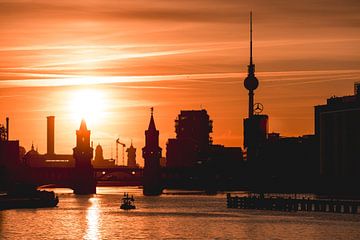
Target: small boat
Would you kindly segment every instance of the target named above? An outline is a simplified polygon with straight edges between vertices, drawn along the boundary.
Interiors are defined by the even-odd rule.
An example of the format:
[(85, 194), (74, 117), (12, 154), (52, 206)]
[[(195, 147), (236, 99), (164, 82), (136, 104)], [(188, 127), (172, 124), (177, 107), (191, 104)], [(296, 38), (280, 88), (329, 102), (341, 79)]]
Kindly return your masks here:
[(128, 193), (124, 193), (124, 195), (122, 199), (122, 203), (120, 207), (120, 209), (127, 210), (135, 209), (136, 208), (134, 204), (134, 200), (133, 196), (129, 197)]
[(58, 205), (59, 200), (53, 191), (40, 191), (35, 188), (31, 187), (17, 186), (17, 188), (11, 190), (4, 194), (0, 196), (0, 210), (10, 209), (29, 208), (37, 208), (54, 207)]

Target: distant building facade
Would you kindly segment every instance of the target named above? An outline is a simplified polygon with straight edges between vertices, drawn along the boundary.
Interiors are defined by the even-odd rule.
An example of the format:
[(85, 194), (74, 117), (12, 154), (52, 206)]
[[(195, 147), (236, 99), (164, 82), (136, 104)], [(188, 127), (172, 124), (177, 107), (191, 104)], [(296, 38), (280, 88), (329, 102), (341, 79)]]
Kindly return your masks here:
[(32, 167), (74, 167), (75, 165), (74, 159), (72, 154), (55, 154), (55, 117), (53, 116), (47, 116), (47, 153), (44, 154), (40, 154), (37, 149), (34, 148), (33, 143), (30, 150), (24, 156), (22, 160), (27, 166)]
[(189, 168), (199, 166), (211, 161), (217, 161), (226, 166), (228, 162), (235, 161), (243, 161), (243, 153), (241, 147), (226, 147), (222, 145), (213, 145), (210, 134), (213, 128), (213, 123), (205, 109), (199, 110), (181, 111), (176, 120), (175, 121), (175, 125), (176, 139), (168, 139), (166, 157), (166, 166), (172, 168)]
[(326, 105), (315, 106), (315, 133), (320, 141), (320, 172), (322, 176), (333, 177), (360, 177), (360, 104), (360, 84), (355, 82), (355, 95), (339, 97), (332, 97), (328, 99)]
[(167, 162), (167, 167), (191, 167), (201, 163), (207, 160), (210, 146), (212, 142), (210, 135), (212, 131), (212, 122), (206, 110), (194, 110), (184, 111), (182, 110), (175, 121), (175, 125), (176, 139), (168, 139), (166, 156)]
[(224, 167), (228, 167), (233, 165), (230, 163), (237, 162), (242, 162), (243, 160), (243, 152), (241, 147), (226, 147), (222, 145), (211, 145), (210, 148), (210, 152), (209, 157), (210, 155), (211, 160), (222, 163), (223, 166), (224, 164)]
[(256, 172), (262, 176), (269, 180), (274, 180), (273, 184), (295, 190), (296, 188), (307, 186), (319, 175), (319, 144), (315, 135), (307, 135), (296, 137), (284, 137), (277, 133), (270, 133), (266, 142), (260, 147)]
[(132, 141), (131, 144), (129, 148), (128, 147), (126, 151), (127, 153), (127, 166), (133, 168), (137, 167), (136, 160), (136, 148), (134, 148)]
[(93, 161), (92, 162), (93, 167), (96, 168), (108, 168), (115, 167), (115, 160), (109, 159), (111, 160), (105, 159), (104, 159), (102, 146), (99, 144), (98, 144), (95, 149), (95, 156)]

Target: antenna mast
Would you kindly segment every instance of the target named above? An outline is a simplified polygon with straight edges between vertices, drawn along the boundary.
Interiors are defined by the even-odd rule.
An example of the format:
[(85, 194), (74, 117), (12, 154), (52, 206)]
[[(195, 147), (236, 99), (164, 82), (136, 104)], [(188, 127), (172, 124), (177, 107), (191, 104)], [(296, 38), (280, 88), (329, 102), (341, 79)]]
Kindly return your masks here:
[(252, 10), (250, 13), (250, 65), (253, 65), (252, 48)]

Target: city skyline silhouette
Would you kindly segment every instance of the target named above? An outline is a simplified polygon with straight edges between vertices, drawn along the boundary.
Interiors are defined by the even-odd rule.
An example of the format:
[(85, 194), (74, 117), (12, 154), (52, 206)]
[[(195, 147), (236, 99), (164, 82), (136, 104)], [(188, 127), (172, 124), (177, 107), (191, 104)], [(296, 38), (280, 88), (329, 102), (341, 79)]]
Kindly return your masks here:
[(160, 0), (48, 1), (0, 0), (0, 239), (166, 239), (360, 239), (360, 233), (360, 149), (360, 14), (360, 0), (285, 1), (263, 0), (185, 0), (176, 2)]
[[(153, 106), (158, 110), (158, 124), (161, 129), (160, 144), (164, 149), (168, 138), (174, 137), (173, 121), (180, 110), (206, 109), (214, 122), (213, 140), (228, 146), (243, 146), (241, 119), (247, 115), (247, 92), (242, 85), (247, 73), (248, 55), (248, 13), (251, 8), (254, 13), (254, 56), (257, 66), (257, 76), (261, 81), (256, 100), (264, 104), (264, 113), (271, 115), (270, 130), (289, 136), (296, 136), (313, 133), (313, 106), (321, 104), (331, 95), (351, 95), (353, 82), (360, 78), (359, 65), (359, 54), (356, 48), (359, 42), (358, 26), (351, 20), (357, 18), (358, 4), (351, 1), (347, 4), (328, 4), (325, 13), (319, 5), (308, 1), (301, 12), (295, 4), (286, 3), (277, 11), (268, 7), (270, 3), (259, 1), (252, 3), (228, 2), (206, 5), (205, 9), (195, 3), (185, 2), (178, 7), (159, 3), (163, 11), (154, 6), (145, 11), (146, 7), (136, 3), (120, 7), (110, 2), (93, 6), (81, 1), (68, 9), (70, 2), (61, 3), (24, 3), (19, 6), (20, 11), (16, 11), (16, 1), (2, 5), (2, 19), (10, 24), (1, 27), (0, 62), (1, 120), (8, 116), (12, 119), (12, 137), (29, 151), (32, 141), (41, 153), (46, 151), (45, 116), (57, 116), (56, 129), (56, 152), (67, 153), (75, 139), (72, 133), (77, 127), (81, 108), (93, 133), (94, 143), (101, 143), (106, 158), (115, 157), (115, 139), (119, 138), (128, 144), (132, 138), (140, 157), (140, 148), (143, 144), (142, 131), (146, 126), (147, 108)], [(185, 6), (193, 6), (193, 11), (187, 12)], [(156, 12), (158, 18), (146, 13)]]

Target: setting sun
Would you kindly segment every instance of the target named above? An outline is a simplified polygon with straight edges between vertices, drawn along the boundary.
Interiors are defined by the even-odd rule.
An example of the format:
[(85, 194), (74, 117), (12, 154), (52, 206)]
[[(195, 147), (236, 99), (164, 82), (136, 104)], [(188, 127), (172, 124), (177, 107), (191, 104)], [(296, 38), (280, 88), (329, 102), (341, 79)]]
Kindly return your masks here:
[(99, 124), (104, 118), (106, 114), (106, 109), (108, 105), (106, 101), (106, 96), (101, 90), (97, 89), (81, 89), (73, 91), (69, 92), (68, 107), (71, 117), (74, 121), (79, 122), (84, 118), (87, 122), (87, 123), (93, 126)]

